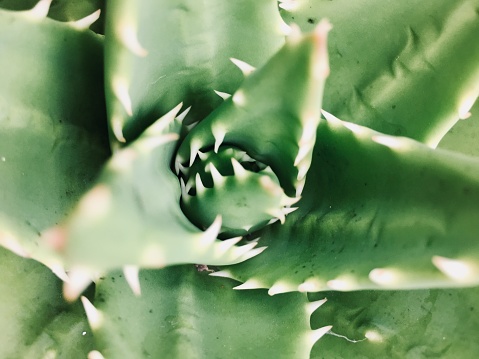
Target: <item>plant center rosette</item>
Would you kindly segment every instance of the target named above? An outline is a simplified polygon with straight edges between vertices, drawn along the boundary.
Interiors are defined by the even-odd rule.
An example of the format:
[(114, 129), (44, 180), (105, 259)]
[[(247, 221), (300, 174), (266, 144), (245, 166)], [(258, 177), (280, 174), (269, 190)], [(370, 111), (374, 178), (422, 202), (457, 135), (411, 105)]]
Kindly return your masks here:
[(182, 191), (181, 208), (190, 221), (202, 229), (207, 229), (219, 215), (222, 220), (220, 237), (241, 236), (258, 230), (277, 221), (284, 223), (287, 215), (297, 208), (292, 206), (299, 201), (311, 161), (312, 153), (316, 138), (323, 84), (328, 72), (325, 44), (326, 33), (330, 25), (324, 22), (313, 33), (305, 36), (296, 33), (290, 36), (286, 44), (264, 67), (253, 71), (242, 62), (234, 61), (246, 75), (243, 85), (216, 110), (192, 129), (181, 142), (174, 162), (175, 172), (179, 175)]

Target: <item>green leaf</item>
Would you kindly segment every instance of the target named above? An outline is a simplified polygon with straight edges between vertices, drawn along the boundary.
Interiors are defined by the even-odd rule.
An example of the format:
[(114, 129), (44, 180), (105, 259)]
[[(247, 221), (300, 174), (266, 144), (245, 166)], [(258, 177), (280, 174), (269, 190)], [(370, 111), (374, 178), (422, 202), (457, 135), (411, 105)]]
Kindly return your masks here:
[(294, 293), (272, 298), (264, 290), (248, 291), (235, 291), (231, 289), (234, 284), (231, 280), (208, 277), (205, 272), (199, 273), (194, 266), (179, 266), (158, 270), (145, 270), (140, 272), (141, 296), (134, 296), (121, 274), (113, 272), (98, 282), (94, 309), (84, 300), (99, 351), (107, 358), (271, 358), (308, 358), (312, 345), (328, 328), (314, 332), (310, 330), (309, 317), (311, 310), (320, 304), (307, 305), (306, 295)]
[(176, 0), (113, 1), (108, 8), (106, 30), (106, 83), (109, 118), (113, 133), (120, 142), (137, 138), (142, 131), (180, 102), (192, 107), (186, 121), (190, 123), (201, 120), (223, 101), (213, 90), (230, 93), (236, 90), (243, 78), (242, 73), (231, 64), (230, 58), (236, 58), (255, 66), (261, 66), (284, 43), (284, 35), (280, 32), (282, 21), (278, 13), (276, 0), (252, 0), (230, 1), (216, 0), (198, 1)]
[(311, 355), (311, 359), (324, 359), (328, 358), (343, 359), (355, 358), (364, 359), (389, 358), (393, 359), (412, 358), (475, 358), (479, 352), (479, 345), (477, 338), (479, 323), (477, 300), (479, 293), (479, 288), (471, 288), (447, 290), (443, 289), (407, 291), (363, 291), (348, 293), (329, 292), (312, 295), (309, 298), (328, 298), (327, 302), (312, 316), (312, 327), (320, 327), (326, 323), (334, 325), (331, 332), (324, 336), (314, 347)]
[(328, 18), (333, 26), (330, 37), (330, 51), (331, 75), (325, 91), (323, 108), (343, 120), (353, 122), (387, 134), (406, 136), (435, 146), (439, 141), (472, 104), (479, 93), (479, 43), (476, 38), (479, 31), (479, 0), (443, 1), (431, 1), (411, 0), (403, 1), (365, 0), (352, 3), (346, 0), (326, 1), (297, 0), (295, 9), (284, 15), (287, 22), (296, 22), (307, 31), (320, 18)]
[(269, 288), (272, 294), (284, 291), (299, 290), (311, 291), (332, 290), (429, 288), (434, 287), (476, 285), (479, 271), (479, 243), (476, 235), (479, 229), (479, 160), (439, 149), (435, 150), (410, 139), (383, 135), (360, 126), (332, 118), (320, 124), (313, 162), (307, 181), (302, 200), (298, 203), (299, 209), (288, 217), (285, 224), (272, 226), (261, 233), (260, 245), (269, 247), (260, 256), (242, 264), (228, 268), (223, 274), (242, 281), (256, 280), (257, 286)]
[(69, 306), (61, 297), (61, 281), (54, 276), (50, 270), (39, 263), (32, 260), (19, 257), (0, 247), (0, 271), (2, 275), (0, 282), (0, 314), (2, 321), (0, 328), (0, 357), (4, 359), (31, 358), (86, 358), (87, 353), (93, 349), (93, 339), (84, 313), (78, 303)]
[(117, 269), (127, 265), (133, 265), (150, 268), (160, 268), (167, 265), (187, 263), (199, 263), (219, 265), (237, 263), (257, 254), (262, 249), (252, 249), (256, 244), (235, 246), (239, 239), (222, 242), (216, 239), (221, 226), (221, 217), (204, 232), (190, 223), (181, 211), (179, 201), (181, 193), (179, 181), (170, 168), (171, 159), (176, 146), (180, 124), (174, 119), (182, 105), (179, 105), (142, 134), (140, 138), (121, 150), (117, 151), (104, 168), (95, 186), (83, 197), (60, 233), (62, 243), (66, 242), (63, 254), (68, 265), (83, 271), (104, 273), (108, 270)]
[(22, 255), (33, 257), (52, 267), (56, 265), (47, 248), (39, 243), (41, 233), (61, 220), (88, 187), (109, 153), (106, 127), (104, 123), (105, 113), (104, 94), (102, 90), (102, 43), (99, 37), (89, 31), (78, 30), (71, 26), (48, 19), (42, 19), (30, 12), (12, 12), (0, 10), (0, 53), (10, 55), (1, 57), (2, 80), (0, 86), (0, 186), (1, 190), (0, 211), (0, 244)]

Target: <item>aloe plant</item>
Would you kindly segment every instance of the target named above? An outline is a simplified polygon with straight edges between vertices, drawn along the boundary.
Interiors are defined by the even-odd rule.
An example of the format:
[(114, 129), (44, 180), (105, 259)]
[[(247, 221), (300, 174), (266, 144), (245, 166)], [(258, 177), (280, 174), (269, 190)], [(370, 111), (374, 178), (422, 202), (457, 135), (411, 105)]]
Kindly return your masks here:
[(479, 1), (473, 0), (423, 2), (416, 0), (394, 1), (246, 0), (237, 1), (135, 0), (103, 1), (0, 1), (0, 155), (0, 263), (2, 275), (0, 282), (0, 358), (427, 358), (473, 358), (477, 356), (479, 257), (479, 166), (476, 128), (479, 87)]

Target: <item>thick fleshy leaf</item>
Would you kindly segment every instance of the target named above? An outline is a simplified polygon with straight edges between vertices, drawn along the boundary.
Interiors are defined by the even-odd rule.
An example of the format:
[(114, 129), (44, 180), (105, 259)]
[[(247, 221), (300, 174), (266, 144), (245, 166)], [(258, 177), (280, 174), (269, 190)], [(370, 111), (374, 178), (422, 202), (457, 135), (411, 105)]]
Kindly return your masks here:
[[(63, 0), (54, 0), (51, 4), (48, 14), (50, 18), (61, 21), (76, 21), (85, 18), (100, 9), (104, 12), (105, 6), (105, 0), (83, 0), (79, 1)], [(28, 10), (33, 8), (40, 0), (0, 0), (0, 7), (9, 10)], [(104, 17), (100, 15), (100, 20), (91, 25), (91, 29), (102, 34), (104, 25)]]
[(455, 125), (441, 141), (439, 144), (439, 148), (447, 149), (460, 152), (468, 155), (479, 156), (479, 101), (476, 101), (470, 112), (471, 114), (468, 118), (460, 121)]
[(178, 106), (143, 133), (141, 137), (123, 149), (116, 152), (105, 167), (96, 184), (82, 199), (70, 218), (60, 231), (52, 231), (52, 236), (65, 245), (63, 252), (68, 266), (81, 267), (92, 272), (103, 272), (129, 265), (153, 268), (160, 268), (167, 265), (183, 263), (199, 263), (219, 265), (237, 263), (259, 253), (254, 244), (238, 247), (233, 245), (239, 241), (223, 242), (216, 240), (221, 224), (221, 217), (204, 232), (190, 223), (181, 211), (179, 204), (181, 193), (179, 181), (170, 168), (172, 155), (176, 147), (180, 125), (175, 119), (180, 107)]
[(9, 55), (0, 57), (0, 67), (2, 71), (0, 88), (0, 244), (24, 256), (32, 256), (50, 266), (55, 265), (39, 245), (40, 233), (61, 220), (90, 184), (109, 152), (106, 127), (104, 123), (105, 109), (102, 87), (102, 43), (99, 37), (89, 31), (81, 31), (69, 25), (42, 18), (38, 8), (36, 12), (20, 12), (0, 11), (0, 53)]
[(34, 260), (22, 258), (0, 247), (0, 307), (1, 324), (0, 329), (0, 357), (5, 359), (28, 358), (86, 358), (87, 353), (93, 349), (93, 342), (87, 319), (79, 303), (68, 305), (61, 296), (61, 282), (50, 270)]
[(322, 22), (310, 33), (302, 34), (296, 28), (288, 38), (285, 45), (263, 66), (246, 78), (238, 90), (221, 106), (193, 129), (184, 140), (178, 150), (179, 160), (187, 165), (193, 163), (199, 150), (203, 151), (214, 150), (220, 146), (238, 148), (243, 150), (254, 159), (270, 166), (287, 194), (292, 197), (301, 195), (304, 179), (311, 163), (311, 157), (316, 138), (316, 129), (319, 122), (323, 87), (329, 72), (327, 48), (327, 36), (330, 26), (328, 22)]
[(247, 358), (308, 358), (313, 344), (329, 327), (315, 332), (310, 330), (310, 314), (320, 303), (308, 303), (304, 294), (294, 293), (270, 298), (264, 290), (244, 291), (231, 290), (235, 282), (225, 279), (208, 277), (205, 272), (198, 272), (194, 266), (179, 266), (158, 270), (145, 270), (140, 272), (141, 296), (135, 296), (120, 273), (109, 274), (98, 282), (94, 308), (84, 299), (85, 305), (99, 350), (105, 358)]
[(106, 66), (107, 97), (110, 125), (117, 140), (121, 142), (132, 140), (156, 120), (180, 102), (192, 107), (186, 122), (201, 120), (223, 101), (213, 90), (230, 93), (235, 91), (243, 79), (242, 73), (230, 63), (230, 58), (235, 58), (254, 66), (260, 66), (284, 44), (284, 34), (281, 30), (283, 22), (278, 13), (276, 0), (244, 0), (234, 1), (212, 0), (202, 1), (180, 0), (126, 0), (111, 2), (108, 7), (106, 33)]
[(256, 280), (273, 293), (294, 290), (316, 291), (323, 290), (350, 290), (370, 288), (386, 289), (428, 288), (446, 286), (477, 285), (479, 276), (479, 207), (479, 160), (464, 155), (428, 147), (410, 139), (383, 135), (360, 126), (332, 118), (320, 124), (314, 158), (302, 199), (298, 204), (299, 209), (288, 217), (285, 224), (269, 227), (261, 234), (260, 245), (269, 246), (259, 257), (228, 269), (225, 274), (239, 280)]
[(458, 358), (471, 359), (476, 358), (479, 351), (477, 336), (479, 329), (478, 303), (479, 287), (462, 289), (446, 289), (403, 291), (361, 291), (349, 293), (327, 292), (309, 296), (318, 300), (327, 297), (328, 301), (312, 316), (312, 327), (321, 327), (325, 323), (334, 325), (332, 331), (323, 337), (314, 347), (311, 355), (312, 359), (334, 358), (339, 359), (366, 359), (389, 358), (393, 359), (414, 358)]
[(331, 75), (325, 93), (323, 108), (344, 120), (366, 126), (383, 133), (410, 137), (435, 146), (460, 117), (466, 113), (479, 93), (479, 42), (476, 37), (479, 32), (479, 0), (431, 1), (411, 0), (403, 1), (365, 0), (352, 3), (348, 0), (326, 1), (296, 0), (289, 5), (290, 12), (283, 14), (287, 22), (296, 22), (305, 30), (311, 29), (320, 18), (329, 18), (334, 28), (330, 36), (330, 51)]

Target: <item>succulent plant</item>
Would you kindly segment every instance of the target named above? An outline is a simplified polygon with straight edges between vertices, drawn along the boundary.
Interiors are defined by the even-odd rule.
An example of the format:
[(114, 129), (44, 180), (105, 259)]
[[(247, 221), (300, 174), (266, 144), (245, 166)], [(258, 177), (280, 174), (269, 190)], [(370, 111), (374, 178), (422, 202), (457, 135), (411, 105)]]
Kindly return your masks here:
[(0, 167), (0, 268), (1, 358), (421, 358), (475, 358), (479, 354), (477, 305), (479, 277), (479, 148), (476, 141), (479, 85), (479, 0), (405, 1), (237, 0), (129, 0), (104, 2), (35, 0), (29, 1), (0, 1)]

